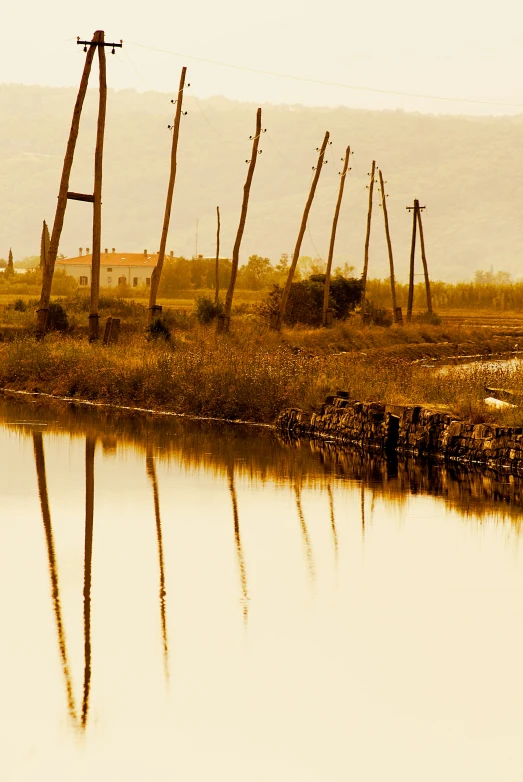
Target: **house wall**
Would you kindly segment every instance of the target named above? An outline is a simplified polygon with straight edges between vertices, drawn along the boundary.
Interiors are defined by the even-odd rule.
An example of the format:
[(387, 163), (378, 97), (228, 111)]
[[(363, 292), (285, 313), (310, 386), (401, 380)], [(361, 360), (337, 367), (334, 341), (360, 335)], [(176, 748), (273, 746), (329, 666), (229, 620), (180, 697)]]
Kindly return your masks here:
[[(101, 264), (100, 271), (100, 285), (104, 287), (116, 287), (120, 279), (124, 278), (127, 284), (132, 287), (138, 287), (146, 285), (150, 285), (150, 280), (153, 268), (152, 266), (129, 266)], [(55, 266), (58, 269), (64, 269), (68, 275), (73, 277), (81, 287), (88, 287), (91, 283), (91, 265), (70, 265), (63, 263)]]

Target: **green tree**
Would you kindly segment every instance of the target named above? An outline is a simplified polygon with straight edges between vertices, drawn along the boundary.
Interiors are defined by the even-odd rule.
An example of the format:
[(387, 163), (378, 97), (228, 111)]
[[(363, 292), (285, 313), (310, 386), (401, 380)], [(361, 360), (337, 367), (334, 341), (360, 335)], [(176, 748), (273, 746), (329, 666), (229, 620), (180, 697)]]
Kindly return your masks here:
[(14, 271), (14, 267), (12, 250), (11, 248), (9, 249), (8, 262), (7, 267), (5, 273), (8, 276), (13, 276), (15, 272)]
[(273, 281), (274, 275), (274, 271), (269, 258), (264, 258), (257, 255), (253, 255), (249, 257), (248, 263), (239, 270), (237, 283), (239, 288), (251, 290), (260, 290), (268, 286)]

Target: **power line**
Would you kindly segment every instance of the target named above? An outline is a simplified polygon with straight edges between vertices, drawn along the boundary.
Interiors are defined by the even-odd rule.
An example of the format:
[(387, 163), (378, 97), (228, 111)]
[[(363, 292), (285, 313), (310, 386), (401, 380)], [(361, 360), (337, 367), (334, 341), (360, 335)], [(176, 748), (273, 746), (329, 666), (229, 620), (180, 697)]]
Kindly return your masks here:
[(317, 79), (279, 72), (261, 69), (198, 57), (174, 51), (126, 41), (127, 44), (148, 50), (218, 66), (279, 78), (283, 78), (296, 81), (340, 88), (380, 94), (423, 99), (491, 106), (497, 106), (519, 108), (523, 108), (523, 103), (492, 101), (468, 98), (444, 96), (385, 89)]

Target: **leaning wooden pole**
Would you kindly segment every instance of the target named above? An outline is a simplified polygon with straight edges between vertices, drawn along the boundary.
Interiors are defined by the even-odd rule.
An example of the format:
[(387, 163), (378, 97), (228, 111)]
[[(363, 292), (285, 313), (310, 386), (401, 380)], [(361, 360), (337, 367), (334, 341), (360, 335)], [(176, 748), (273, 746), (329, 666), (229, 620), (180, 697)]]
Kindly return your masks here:
[(220, 213), (219, 206), (216, 207), (217, 215), (217, 225), (216, 248), (215, 273), (215, 303), (217, 306), (219, 299), (219, 261), (220, 239)]
[(428, 268), (425, 251), (424, 237), (421, 214), (421, 209), (418, 207), (418, 222), (420, 242), (422, 260), (423, 264), (425, 281), (427, 304), (427, 310), (429, 314), (433, 314), (433, 309), (429, 277)]
[(306, 228), (309, 214), (323, 165), (325, 153), (330, 136), (329, 131), (326, 131), (324, 139), (320, 149), (318, 159), (309, 194), (305, 207), (292, 260), (288, 274), (280, 305), (279, 311), (274, 323), (271, 323), (271, 328), (281, 330), (288, 300), (294, 275), (298, 261), (303, 238)]
[(163, 541), (158, 484), (153, 453), (152, 449), (149, 445), (146, 452), (146, 471), (152, 485), (155, 516), (159, 569), (159, 597), (161, 626), (163, 649), (164, 669), (166, 681), (169, 679), (169, 657), (166, 610), (166, 588)]
[(386, 238), (388, 251), (390, 272), (391, 295), (392, 299), (393, 317), (394, 322), (397, 322), (397, 304), (395, 284), (394, 264), (388, 217), (385, 188), (381, 168), (379, 171), (379, 177), (383, 212)]
[(362, 278), (362, 301), (361, 308), (362, 320), (365, 321), (366, 293), (369, 256), (370, 234), (373, 203), (373, 192), (375, 181), (374, 177), (376, 164), (373, 159), (370, 175), (368, 208), (366, 234), (364, 249), (364, 262)]
[(409, 284), (407, 310), (407, 322), (411, 322), (412, 318), (414, 291), (414, 267), (415, 257), (416, 237), (417, 217), (419, 209), (419, 201), (415, 198), (413, 207), (408, 207), (408, 209), (413, 211), (413, 218), (412, 235), (410, 261), (409, 274)]
[(82, 75), (78, 94), (73, 112), (71, 127), (64, 160), (57, 204), (46, 264), (43, 271), (42, 287), (39, 305), (37, 312), (37, 336), (41, 338), (45, 335), (54, 270), (67, 204), (67, 195), (75, 148), (79, 131), (80, 119), (97, 42), (104, 33), (98, 30), (94, 35), (88, 50)]
[(258, 155), (258, 150), (261, 132), (262, 132), (261, 123), (262, 110), (258, 107), (256, 117), (256, 125), (251, 156), (246, 180), (244, 188), (240, 219), (232, 254), (232, 263), (229, 283), (226, 295), (223, 317), (218, 320), (218, 328), (224, 331), (229, 331), (230, 319), (234, 292), (239, 262), (239, 254), (241, 243), (246, 221), (250, 191)]
[(151, 281), (149, 301), (149, 318), (151, 321), (161, 313), (161, 308), (157, 304), (157, 297), (164, 261), (172, 204), (177, 168), (177, 150), (178, 146), (180, 122), (182, 114), (183, 94), (185, 85), (186, 67), (184, 66), (181, 71), (173, 128), (173, 133), (171, 155), (170, 173), (166, 201), (160, 244), (157, 263), (151, 276)]
[[(106, 63), (105, 47), (101, 44), (98, 48), (99, 64), (99, 105), (95, 154), (94, 170), (93, 239), (90, 300), (89, 327), (89, 342), (97, 341), (99, 337), (99, 318), (98, 309), (99, 299), (100, 277), (101, 231), (103, 151), (106, 114), (107, 96)], [(99, 39), (100, 43), (104, 43), (104, 34), (101, 30)]]
[(91, 663), (92, 659), (91, 638), (91, 596), (92, 574), (93, 531), (94, 521), (94, 462), (96, 439), (92, 436), (88, 435), (86, 439), (85, 464), (86, 471), (85, 524), (84, 565), (84, 585), (83, 589), (84, 609), (84, 671), (81, 725), (84, 730), (87, 723), (91, 682)]
[(64, 625), (61, 607), (57, 564), (52, 527), (47, 485), (43, 440), (41, 431), (33, 431), (33, 445), (42, 517), (46, 542), (52, 596), (61, 662), (65, 683), (69, 715), (75, 725), (77, 720), (72, 680), (68, 658)]
[(237, 498), (234, 479), (234, 465), (229, 463), (227, 466), (228, 482), (232, 505), (235, 543), (240, 579), (241, 591), (242, 595), (241, 599), (242, 611), (244, 624), (247, 624), (248, 618), (248, 604), (249, 598), (247, 584), (247, 577), (245, 561), (241, 539)]
[(351, 151), (349, 145), (346, 150), (340, 181), (338, 196), (333, 221), (329, 249), (324, 288), (324, 296), (323, 305), (322, 324), (325, 328), (327, 325), (328, 315), (330, 283), (331, 271), (334, 249), (336, 233), (339, 216), (346, 178)]

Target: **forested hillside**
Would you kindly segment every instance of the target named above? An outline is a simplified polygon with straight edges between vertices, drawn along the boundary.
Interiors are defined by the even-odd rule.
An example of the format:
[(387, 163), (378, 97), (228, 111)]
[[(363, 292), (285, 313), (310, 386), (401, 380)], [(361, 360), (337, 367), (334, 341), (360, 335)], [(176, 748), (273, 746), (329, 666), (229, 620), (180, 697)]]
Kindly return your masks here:
[[(508, 270), (514, 277), (523, 276), (523, 118), (476, 118), (444, 117), (388, 112), (264, 105), (262, 148), (255, 173), (241, 259), (244, 263), (252, 253), (268, 257), (276, 264), (282, 252), (292, 253), (319, 146), (328, 128), (332, 139), (302, 248), (302, 255), (326, 257), (342, 157), (349, 143), (355, 152), (341, 212), (335, 258), (336, 263), (350, 262), (359, 273), (362, 264), (370, 164), (373, 157), (383, 170), (387, 184), (390, 223), (398, 277), (406, 280), (410, 245), (411, 218), (405, 208), (416, 196), (427, 209), (423, 216), (429, 265), (433, 278), (451, 280), (471, 278), (477, 269)], [(177, 255), (193, 256), (196, 246), (196, 224), (198, 220), (198, 253), (214, 255), (217, 204), (222, 214), (222, 256), (231, 254), (238, 219), (257, 106), (218, 98), (196, 101), (187, 89), (179, 148), (179, 163), (168, 246)], [(61, 169), (76, 90), (8, 85), (0, 86), (0, 257), (6, 257), (12, 245), (15, 260), (38, 253), (42, 220), (52, 224)], [(123, 251), (158, 250), (171, 146), (172, 95), (109, 91), (104, 166), (102, 246)], [(94, 138), (97, 108), (97, 91), (88, 91), (70, 188), (77, 191), (92, 192)], [(88, 204), (69, 201), (60, 251), (70, 257), (91, 243), (91, 209)], [(379, 193), (376, 187), (369, 275), (375, 277), (389, 274)]]

